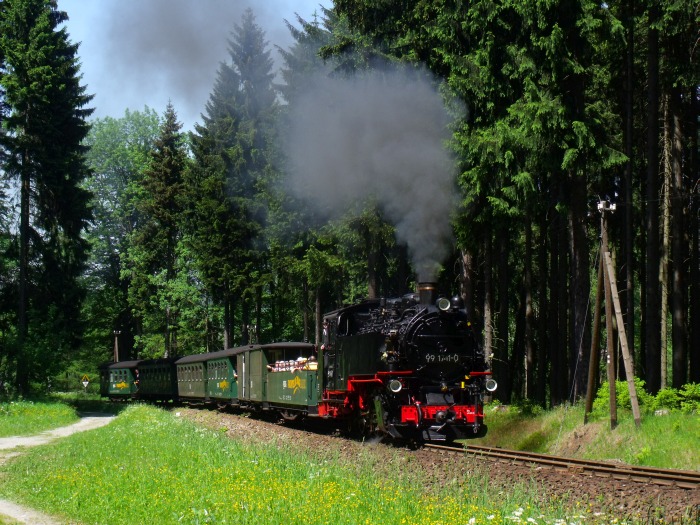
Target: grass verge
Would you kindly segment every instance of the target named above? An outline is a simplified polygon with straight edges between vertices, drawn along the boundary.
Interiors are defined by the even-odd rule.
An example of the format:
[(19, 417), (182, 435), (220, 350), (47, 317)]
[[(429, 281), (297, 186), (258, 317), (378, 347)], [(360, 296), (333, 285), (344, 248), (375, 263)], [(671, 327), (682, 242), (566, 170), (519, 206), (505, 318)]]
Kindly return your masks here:
[(0, 468), (0, 495), (54, 515), (59, 511), (66, 520), (90, 524), (174, 523), (265, 524), (418, 524), (422, 525), (532, 523), (613, 523), (617, 521), (587, 513), (584, 508), (571, 515), (562, 503), (544, 508), (538, 505), (537, 487), (515, 485), (508, 494), (491, 494), (484, 492), (485, 478), (477, 473), (457, 477), (444, 487), (426, 493), (426, 481), (414, 475), (409, 468), (389, 476), (386, 468), (379, 468), (370, 457), (359, 456), (353, 463), (301, 455), (284, 442), (271, 445), (244, 445), (215, 431), (200, 428), (169, 413), (148, 406), (134, 405), (124, 410), (112, 424), (94, 431), (74, 435), (47, 446), (34, 448)]
[(584, 426), (584, 410), (582, 405), (558, 407), (548, 411), (538, 411), (534, 413), (511, 406), (492, 405), (486, 408), (485, 416), (489, 429), (488, 434), (483, 438), (471, 440), (468, 443), (599, 460), (621, 461), (629, 464), (686, 470), (700, 470), (700, 414), (691, 414), (672, 412), (661, 415), (647, 414), (642, 415), (640, 427), (636, 427), (631, 413), (627, 410), (618, 410), (618, 425), (611, 431), (609, 418), (595, 412)]
[(78, 420), (78, 415), (72, 407), (60, 402), (38, 402), (22, 400), (7, 402), (0, 402), (0, 437), (21, 436), (35, 434), (50, 429), (74, 423)]

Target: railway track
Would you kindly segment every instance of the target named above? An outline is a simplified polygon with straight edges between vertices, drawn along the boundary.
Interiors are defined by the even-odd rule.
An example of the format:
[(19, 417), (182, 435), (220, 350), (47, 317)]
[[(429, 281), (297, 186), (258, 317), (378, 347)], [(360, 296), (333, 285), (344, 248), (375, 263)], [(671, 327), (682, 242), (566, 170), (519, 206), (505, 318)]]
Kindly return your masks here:
[(567, 458), (550, 455), (480, 446), (471, 446), (459, 447), (431, 444), (426, 444), (425, 448), (448, 453), (455, 453), (473, 455), (490, 459), (495, 461), (535, 465), (558, 470), (641, 483), (646, 483), (692, 490), (700, 488), (700, 471), (693, 471), (664, 469), (571, 458)]

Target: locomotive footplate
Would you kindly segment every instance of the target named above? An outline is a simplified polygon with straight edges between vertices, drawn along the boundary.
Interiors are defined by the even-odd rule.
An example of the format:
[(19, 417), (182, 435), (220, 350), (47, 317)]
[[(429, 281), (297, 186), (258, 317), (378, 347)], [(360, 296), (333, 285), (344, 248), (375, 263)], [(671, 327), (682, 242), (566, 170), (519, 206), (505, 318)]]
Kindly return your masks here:
[(440, 441), (445, 442), (460, 439), (465, 439), (482, 437), (486, 434), (487, 426), (483, 424), (469, 424), (465, 425), (445, 424), (419, 428), (414, 425), (406, 424), (391, 424), (388, 429), (389, 434), (395, 438), (404, 439), (418, 439), (424, 441)]
[(452, 441), (458, 439), (463, 439), (483, 437), (486, 434), (487, 426), (482, 424), (475, 424), (471, 425), (435, 425), (423, 430), (423, 439), (427, 441)]

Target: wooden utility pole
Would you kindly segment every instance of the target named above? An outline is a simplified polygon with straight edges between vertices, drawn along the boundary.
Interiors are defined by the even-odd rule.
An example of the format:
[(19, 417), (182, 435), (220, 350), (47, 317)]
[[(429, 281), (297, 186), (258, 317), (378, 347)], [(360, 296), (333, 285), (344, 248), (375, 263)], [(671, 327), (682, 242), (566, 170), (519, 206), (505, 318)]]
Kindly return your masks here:
[[(641, 419), (634, 381), (634, 373), (632, 359), (628, 348), (624, 324), (621, 311), (615, 275), (610, 252), (604, 253), (606, 268), (607, 284), (606, 288), (610, 288), (618, 326), (619, 334), (619, 339), (623, 356), (623, 361), (629, 390), (630, 400), (636, 427), (639, 428), (641, 424)], [(606, 311), (608, 306), (606, 303)]]
[(585, 405), (584, 418), (584, 424), (587, 424), (589, 415), (592, 411), (593, 400), (596, 383), (595, 379), (598, 371), (600, 333), (601, 299), (603, 292), (604, 277), (603, 276), (602, 251), (600, 251), (599, 256), (597, 287), (594, 310), (594, 322), (591, 347), (589, 360), (588, 377)]
[(600, 323), (600, 303), (601, 289), (604, 284), (607, 343), (607, 375), (609, 386), (610, 420), (611, 430), (617, 426), (617, 410), (615, 381), (616, 377), (613, 335), (613, 313), (616, 317), (619, 339), (622, 352), (632, 408), (636, 426), (640, 427), (641, 421), (634, 379), (633, 365), (627, 342), (624, 322), (622, 316), (611, 253), (608, 248), (608, 238), (606, 213), (614, 211), (616, 206), (602, 200), (598, 206), (601, 216), (601, 254), (599, 259), (598, 276), (598, 285), (596, 298), (593, 341), (589, 366), (588, 387), (584, 420), (587, 424), (587, 417), (592, 409), (592, 401), (598, 357), (598, 347)]
[(119, 362), (120, 358), (119, 354), (118, 337), (121, 333), (122, 332), (118, 330), (114, 330), (113, 332), (114, 336), (114, 363)]
[(604, 270), (604, 256), (608, 251), (608, 236), (606, 212), (611, 212), (615, 210), (615, 206), (606, 201), (599, 202), (598, 208), (601, 213), (601, 251), (600, 264), (603, 270), (605, 297), (606, 331), (606, 342), (607, 376), (609, 387), (610, 425), (611, 430), (615, 429), (617, 425), (616, 380), (616, 368), (613, 337), (614, 332), (611, 305), (611, 293), (607, 274)]

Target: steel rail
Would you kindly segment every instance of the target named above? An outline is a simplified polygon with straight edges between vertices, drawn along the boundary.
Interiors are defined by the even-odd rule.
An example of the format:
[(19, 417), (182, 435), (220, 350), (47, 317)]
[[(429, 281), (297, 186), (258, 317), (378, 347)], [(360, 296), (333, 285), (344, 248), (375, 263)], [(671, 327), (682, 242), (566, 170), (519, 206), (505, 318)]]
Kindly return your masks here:
[(609, 462), (560, 457), (551, 455), (481, 446), (468, 445), (464, 447), (454, 447), (432, 444), (425, 444), (426, 448), (455, 453), (460, 453), (490, 458), (495, 460), (525, 464), (533, 464), (546, 466), (555, 469), (579, 473), (586, 473), (598, 476), (643, 483), (649, 483), (686, 489), (695, 489), (700, 488), (700, 471), (665, 469), (624, 464), (614, 464)]

